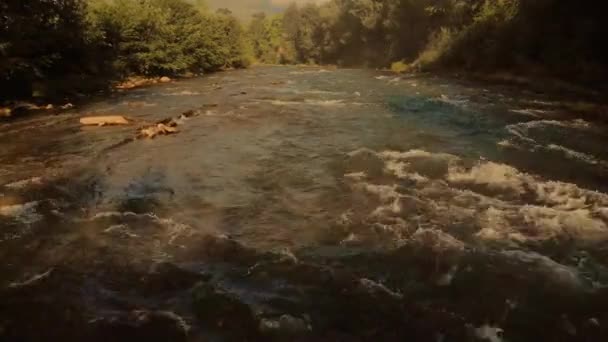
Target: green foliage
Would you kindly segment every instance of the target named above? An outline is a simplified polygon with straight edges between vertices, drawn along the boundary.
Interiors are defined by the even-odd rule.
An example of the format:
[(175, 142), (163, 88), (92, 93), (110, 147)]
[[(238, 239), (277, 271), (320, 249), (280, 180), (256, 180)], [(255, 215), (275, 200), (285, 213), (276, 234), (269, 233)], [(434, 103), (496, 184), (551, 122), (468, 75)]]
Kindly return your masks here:
[(394, 61), (403, 61), (419, 68), (454, 67), (476, 70), (536, 70), (543, 69), (552, 74), (594, 76), (598, 70), (606, 71), (607, 53), (601, 47), (608, 32), (608, 25), (602, 25), (601, 10), (595, 5), (583, 6), (571, 0), (541, 0), (537, 1), (507, 0), (331, 0), (318, 5), (290, 6), (284, 11), (282, 33), (264, 17), (254, 18), (249, 30), (257, 58), (264, 62), (277, 63), (277, 48), (289, 52), (289, 61), (300, 63), (327, 63), (343, 65), (386, 67)]
[(93, 9), (94, 26), (103, 33), (105, 39), (114, 52), (116, 69), (124, 74), (159, 75), (172, 75), (192, 71), (197, 72), (214, 70), (224, 67), (242, 66), (247, 64), (244, 55), (244, 33), (237, 20), (225, 11), (215, 14), (208, 13), (183, 0), (144, 0), (140, 1), (116, 0), (101, 5)]
[(86, 72), (90, 68), (88, 64), (89, 52), (94, 51), (95, 44), (87, 40), (85, 14), (85, 3), (81, 0), (5, 0), (0, 3), (0, 89), (4, 90), (0, 96), (8, 97), (30, 95), (35, 82), (42, 79), (54, 79), (65, 73), (75, 73)]
[(187, 72), (205, 72), (227, 67), (243, 67), (249, 64), (246, 34), (238, 21), (227, 11), (210, 13), (203, 1), (171, 0), (5, 0), (0, 3), (0, 85), (4, 91), (0, 96), (7, 98), (30, 96), (37, 88), (56, 89), (62, 88), (51, 84), (57, 79), (70, 80), (75, 84), (92, 84), (91, 80), (132, 75), (177, 75)]
[(271, 64), (282, 64), (294, 62), (293, 53), (291, 48), (286, 41), (283, 26), (284, 21), (282, 16), (267, 17), (264, 13), (258, 13), (253, 16), (248, 28), (248, 33), (254, 57), (259, 62)]

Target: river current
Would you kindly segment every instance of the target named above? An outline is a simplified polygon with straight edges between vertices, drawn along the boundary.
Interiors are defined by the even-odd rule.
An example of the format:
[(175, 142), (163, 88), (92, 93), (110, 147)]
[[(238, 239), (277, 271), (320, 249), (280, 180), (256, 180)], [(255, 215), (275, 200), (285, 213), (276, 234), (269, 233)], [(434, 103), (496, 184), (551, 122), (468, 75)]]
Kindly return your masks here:
[[(136, 341), (295, 341), (606, 341), (608, 329), (608, 128), (565, 109), (560, 99), (520, 89), (481, 85), (429, 75), (400, 76), (368, 70), (268, 66), (226, 72), (118, 93), (54, 115), (30, 116), (0, 125), (0, 341)], [(177, 117), (179, 134), (134, 140), (136, 125)], [(81, 127), (78, 120), (83, 115), (121, 114), (137, 120), (134, 126)]]

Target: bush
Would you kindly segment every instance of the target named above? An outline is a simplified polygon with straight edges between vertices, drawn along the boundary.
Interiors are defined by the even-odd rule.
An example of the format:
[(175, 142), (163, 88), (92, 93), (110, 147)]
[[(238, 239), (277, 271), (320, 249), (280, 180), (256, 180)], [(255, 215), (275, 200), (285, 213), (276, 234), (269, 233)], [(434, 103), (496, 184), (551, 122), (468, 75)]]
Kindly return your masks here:
[(123, 75), (135, 74), (152, 76), (163, 75), (177, 75), (187, 72), (199, 72), (216, 70), (223, 67), (238, 67), (248, 64), (244, 54), (244, 33), (238, 21), (228, 13), (214, 14), (204, 12), (184, 0), (144, 0), (140, 1), (117, 0), (101, 4), (92, 10), (94, 25), (102, 34), (115, 57), (114, 68)]
[(0, 95), (7, 99), (31, 96), (35, 93), (44, 96), (60, 96), (68, 90), (86, 91), (81, 85), (98, 85), (96, 81), (133, 75), (158, 76), (217, 70), (226, 67), (243, 67), (251, 63), (247, 53), (245, 33), (240, 24), (229, 12), (211, 13), (187, 0), (2, 0), (0, 6), (0, 87), (3, 91)]
[(53, 79), (61, 77), (65, 74), (72, 73), (80, 74), (90, 72), (89, 52), (94, 50), (96, 45), (86, 39), (87, 24), (85, 18), (86, 3), (82, 0), (30, 0), (26, 1), (12, 0), (0, 1), (0, 88), (2, 92), (0, 96), (11, 97), (26, 97), (32, 94), (34, 84), (46, 79)]

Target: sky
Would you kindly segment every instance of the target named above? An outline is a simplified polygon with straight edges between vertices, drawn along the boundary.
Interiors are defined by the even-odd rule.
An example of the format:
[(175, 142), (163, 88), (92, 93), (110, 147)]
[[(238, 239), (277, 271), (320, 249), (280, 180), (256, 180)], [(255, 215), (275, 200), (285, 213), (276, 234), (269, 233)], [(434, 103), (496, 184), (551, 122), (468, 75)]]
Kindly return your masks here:
[(263, 11), (269, 13), (275, 13), (279, 12), (293, 2), (300, 4), (314, 2), (318, 3), (325, 0), (207, 0), (209, 7), (213, 9), (222, 8), (229, 8), (237, 17), (246, 18), (257, 12)]

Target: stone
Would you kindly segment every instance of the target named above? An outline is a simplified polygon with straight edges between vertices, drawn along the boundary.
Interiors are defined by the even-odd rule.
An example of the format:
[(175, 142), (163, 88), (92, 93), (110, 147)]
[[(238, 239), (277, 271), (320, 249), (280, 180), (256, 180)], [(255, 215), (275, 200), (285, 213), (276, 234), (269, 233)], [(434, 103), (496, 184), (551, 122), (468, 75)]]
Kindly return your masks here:
[(171, 82), (171, 79), (169, 77), (165, 76), (162, 77), (158, 80), (162, 83), (167, 83)]
[(112, 115), (108, 116), (98, 116), (82, 117), (79, 122), (83, 125), (93, 125), (97, 126), (114, 125), (127, 125), (131, 123), (128, 119), (123, 116), (117, 115)]
[(147, 138), (152, 139), (159, 135), (167, 135), (176, 133), (179, 131), (175, 128), (162, 123), (158, 123), (158, 124), (140, 129), (138, 136), (140, 138)]

